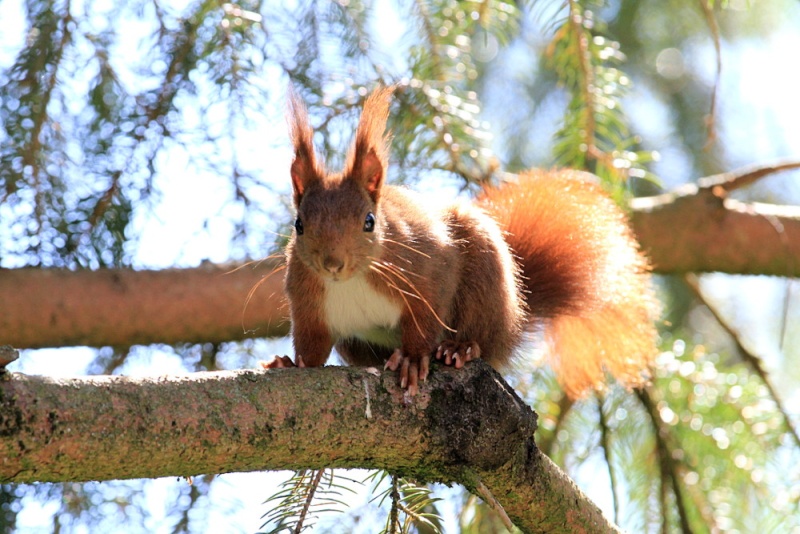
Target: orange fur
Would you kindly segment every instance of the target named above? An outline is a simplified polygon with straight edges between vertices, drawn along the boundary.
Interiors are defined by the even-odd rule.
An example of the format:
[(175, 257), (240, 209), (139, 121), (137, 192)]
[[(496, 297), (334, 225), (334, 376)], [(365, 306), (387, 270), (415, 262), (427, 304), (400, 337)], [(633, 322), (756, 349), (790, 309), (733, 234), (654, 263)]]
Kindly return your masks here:
[(517, 182), (485, 190), (478, 201), (506, 232), (506, 239), (521, 265), (526, 300), (531, 320), (543, 327), (551, 362), (564, 389), (572, 397), (577, 397), (592, 389), (600, 388), (606, 383), (605, 370), (627, 386), (640, 386), (646, 379), (646, 372), (656, 354), (654, 321), (657, 311), (648, 273), (649, 267), (632, 234), (624, 214), (596, 183), (592, 174), (564, 170), (555, 172), (531, 171), (521, 175)]

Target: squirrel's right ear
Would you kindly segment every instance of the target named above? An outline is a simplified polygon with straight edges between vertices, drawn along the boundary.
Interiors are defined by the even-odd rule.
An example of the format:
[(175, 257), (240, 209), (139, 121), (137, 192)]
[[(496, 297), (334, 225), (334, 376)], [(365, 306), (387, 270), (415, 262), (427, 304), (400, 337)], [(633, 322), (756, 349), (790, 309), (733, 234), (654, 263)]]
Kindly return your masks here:
[(345, 166), (345, 174), (358, 182), (365, 189), (375, 202), (377, 203), (384, 180), (388, 164), (389, 148), (389, 139), (385, 132), (387, 119), (392, 95), (394, 91), (394, 86), (377, 88), (367, 99), (358, 125), (354, 144), (348, 156)]
[(313, 143), (313, 131), (309, 123), (307, 108), (291, 84), (288, 89), (288, 101), (287, 120), (289, 124), (291, 138), (295, 153), (294, 159), (291, 166), (291, 176), (294, 195), (294, 202), (297, 207), (303, 194), (312, 182), (321, 180), (321, 170), (317, 163)]

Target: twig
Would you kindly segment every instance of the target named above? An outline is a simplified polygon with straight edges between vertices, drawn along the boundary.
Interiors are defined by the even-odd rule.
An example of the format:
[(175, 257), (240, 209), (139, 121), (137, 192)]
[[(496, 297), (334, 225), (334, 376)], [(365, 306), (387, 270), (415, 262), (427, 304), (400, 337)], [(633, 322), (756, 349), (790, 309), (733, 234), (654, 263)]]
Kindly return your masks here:
[(760, 358), (743, 346), (740, 337), (740, 333), (735, 330), (721, 315), (715, 307), (711, 305), (702, 293), (699, 284), (697, 276), (692, 274), (687, 274), (684, 278), (687, 284), (692, 290), (698, 298), (702, 301), (725, 331), (730, 335), (736, 345), (738, 351), (748, 365), (750, 365), (766, 386), (770, 395), (784, 418), (788, 430), (798, 447), (800, 447), (800, 436), (774, 387), (768, 373), (764, 368)]
[(502, 506), (496, 499), (489, 489), (486, 487), (482, 481), (478, 480), (477, 484), (475, 488), (477, 493), (499, 516), (503, 524), (509, 531), (513, 531), (514, 527), (513, 523)]
[(679, 470), (672, 457), (672, 451), (666, 440), (669, 431), (662, 426), (660, 416), (654, 403), (646, 389), (636, 389), (635, 393), (644, 406), (651, 419), (654, 430), (654, 437), (656, 445), (662, 482), (662, 504), (664, 521), (662, 531), (667, 532), (667, 510), (665, 490), (665, 481), (669, 479), (675, 496), (675, 505), (677, 509), (682, 533), (692, 533), (693, 531), (690, 525), (680, 485), (678, 484)]
[(398, 486), (398, 475), (394, 474), (390, 474), (391, 484), (391, 503), (389, 523), (389, 528), (388, 532), (393, 534), (398, 531), (396, 529), (399, 524), (398, 510), (400, 503), (400, 496)]
[(541, 439), (538, 441), (538, 445), (541, 451), (547, 456), (552, 457), (552, 451), (554, 443), (556, 442), (558, 433), (562, 426), (567, 415), (574, 404), (574, 401), (564, 394), (559, 402), (559, 414), (554, 428), (549, 439)]
[(33, 124), (30, 130), (29, 141), (19, 150), (24, 165), (30, 167), (33, 189), (35, 193), (34, 200), (37, 229), (41, 231), (45, 209), (44, 202), (44, 195), (41, 182), (41, 172), (42, 162), (39, 156), (43, 150), (43, 130), (52, 120), (48, 112), (52, 98), (58, 84), (58, 75), (63, 69), (62, 61), (64, 53), (73, 37), (73, 19), (71, 15), (71, 2), (68, 1), (64, 7), (64, 15), (61, 21), (61, 26), (53, 30), (49, 30), (48, 35), (43, 36), (39, 33), (41, 39), (46, 39), (57, 35), (57, 30), (61, 30), (61, 39), (56, 43), (52, 52), (52, 58), (48, 57), (48, 62), (53, 66), (48, 75), (44, 76), (48, 69), (42, 69), (41, 79), (27, 68), (26, 82), (32, 84), (31, 95), (37, 91), (41, 91), (41, 96), (33, 108), (34, 112), (32, 118)]
[(595, 395), (597, 402), (599, 417), (599, 421), (601, 433), (601, 446), (603, 450), (605, 460), (607, 465), (610, 482), (614, 512), (614, 522), (619, 525), (620, 523), (620, 517), (618, 487), (615, 471), (612, 462), (610, 443), (610, 430), (606, 416), (603, 407), (603, 399), (599, 393)]
[(800, 161), (796, 160), (782, 160), (771, 164), (747, 166), (736, 170), (708, 176), (698, 179), (698, 186), (702, 189), (711, 189), (718, 188), (727, 193), (745, 187), (754, 183), (764, 177), (771, 174), (796, 169), (800, 169)]
[(309, 510), (315, 494), (324, 473), (325, 469), (318, 469), (310, 484), (310, 488), (307, 495), (303, 508), (298, 518), (298, 520), (295, 526), (295, 534), (299, 534), (303, 530), (304, 522)]
[(717, 139), (716, 128), (716, 109), (721, 77), (722, 65), (722, 57), (719, 28), (711, 6), (708, 0), (698, 0), (698, 2), (707, 22), (712, 38), (715, 50), (716, 58), (716, 70), (714, 84), (712, 90), (710, 106), (709, 112), (705, 119), (705, 122), (708, 130), (706, 144), (705, 142), (703, 149), (708, 151)]
[(575, 45), (576, 52), (575, 56), (578, 60), (579, 70), (583, 79), (581, 87), (582, 96), (586, 103), (585, 112), (585, 122), (583, 126), (584, 133), (583, 137), (587, 148), (587, 154), (597, 159), (597, 152), (601, 152), (595, 147), (596, 129), (595, 113), (597, 106), (597, 100), (593, 92), (594, 88), (594, 74), (589, 48), (589, 40), (583, 18), (582, 7), (578, 1), (570, 0), (568, 4), (569, 8), (568, 21), (575, 36)]
[(434, 78), (438, 81), (442, 81), (444, 77), (444, 69), (442, 66), (442, 61), (439, 55), (440, 51), (440, 47), (438, 44), (437, 34), (436, 30), (431, 22), (431, 17), (426, 4), (420, 0), (415, 0), (416, 7), (419, 11), (423, 29), (427, 40), (431, 48), (431, 58), (433, 66)]
[(788, 319), (790, 311), (792, 289), (794, 285), (794, 279), (790, 279), (786, 281), (786, 285), (782, 307), (782, 320), (780, 341), (779, 346), (781, 351), (783, 351), (785, 347), (786, 336), (787, 332)]

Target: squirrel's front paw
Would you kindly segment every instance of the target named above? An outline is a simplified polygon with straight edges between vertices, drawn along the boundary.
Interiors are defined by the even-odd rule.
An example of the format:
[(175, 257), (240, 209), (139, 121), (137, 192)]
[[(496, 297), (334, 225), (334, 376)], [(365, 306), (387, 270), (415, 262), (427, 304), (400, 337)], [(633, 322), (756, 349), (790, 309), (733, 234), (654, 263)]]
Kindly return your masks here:
[(414, 396), (418, 392), (419, 382), (425, 381), (429, 373), (430, 356), (426, 355), (415, 357), (405, 356), (398, 347), (393, 353), (386, 363), (384, 369), (389, 369), (393, 371), (399, 371), (400, 386), (407, 390), (409, 396)]
[(480, 358), (480, 346), (475, 342), (459, 342), (451, 340), (445, 340), (439, 346), (436, 351), (435, 358), (444, 364), (459, 369), (463, 367), (466, 362)]
[(297, 355), (295, 364), (288, 356), (275, 356), (273, 360), (269, 362), (263, 361), (258, 362), (263, 369), (277, 369), (281, 368), (306, 367), (301, 356)]

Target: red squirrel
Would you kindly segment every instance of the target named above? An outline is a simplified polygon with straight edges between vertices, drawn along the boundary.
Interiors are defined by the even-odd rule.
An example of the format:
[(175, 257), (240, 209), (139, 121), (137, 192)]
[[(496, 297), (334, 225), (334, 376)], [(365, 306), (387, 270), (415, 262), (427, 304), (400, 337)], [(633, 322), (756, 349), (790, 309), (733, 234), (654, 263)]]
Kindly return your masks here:
[(604, 384), (606, 371), (628, 386), (642, 385), (655, 353), (654, 304), (647, 262), (639, 251), (624, 214), (587, 173), (567, 170), (526, 172), (515, 182), (485, 189), (474, 202), (439, 203), (432, 207), (408, 189), (385, 184), (389, 156), (388, 137), (384, 132), (393, 88), (379, 88), (368, 97), (342, 173), (328, 173), (315, 154), (306, 108), (295, 93), (290, 94), (288, 118), (295, 155), (290, 171), (297, 218), (286, 250), (287, 268), (285, 286), (290, 305), (295, 362), (284, 356), (262, 365), (266, 368), (323, 366), (334, 347), (349, 365), (382, 365), (399, 373), (400, 384), (413, 396), (429, 374), (431, 358), (460, 369), (466, 362), (480, 357), (497, 369), (511, 361), (526, 329), (541, 330), (557, 376), (569, 397), (575, 398)]

